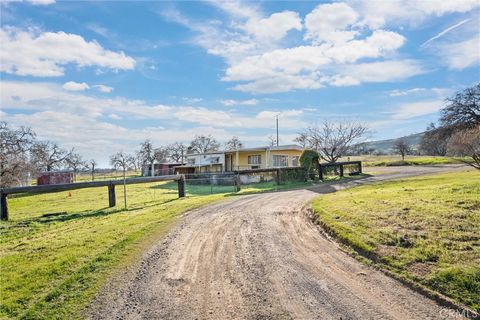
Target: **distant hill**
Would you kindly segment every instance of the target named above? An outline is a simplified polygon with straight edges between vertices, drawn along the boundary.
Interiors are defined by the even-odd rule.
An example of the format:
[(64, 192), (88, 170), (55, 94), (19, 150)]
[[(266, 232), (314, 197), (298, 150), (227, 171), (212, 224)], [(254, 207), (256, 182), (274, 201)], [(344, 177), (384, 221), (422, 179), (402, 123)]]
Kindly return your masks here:
[[(393, 147), (394, 143), (397, 139), (388, 139), (386, 140), (382, 140), (366, 142), (367, 148), (373, 148), (378, 152), (386, 153), (390, 153)], [(422, 132), (423, 133), (419, 133), (406, 136), (402, 137), (402, 138), (406, 139), (409, 144), (415, 149), (418, 149), (421, 139), (424, 133)]]

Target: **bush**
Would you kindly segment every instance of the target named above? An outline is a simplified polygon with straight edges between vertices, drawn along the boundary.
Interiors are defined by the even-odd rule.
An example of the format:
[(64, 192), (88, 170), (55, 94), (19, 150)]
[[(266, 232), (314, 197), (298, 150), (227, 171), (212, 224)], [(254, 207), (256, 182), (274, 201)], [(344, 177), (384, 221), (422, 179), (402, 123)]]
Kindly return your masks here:
[(319, 155), (316, 151), (312, 150), (304, 150), (301, 155), (299, 160), (302, 167), (306, 170), (306, 174), (313, 180), (315, 179), (316, 174), (319, 161)]

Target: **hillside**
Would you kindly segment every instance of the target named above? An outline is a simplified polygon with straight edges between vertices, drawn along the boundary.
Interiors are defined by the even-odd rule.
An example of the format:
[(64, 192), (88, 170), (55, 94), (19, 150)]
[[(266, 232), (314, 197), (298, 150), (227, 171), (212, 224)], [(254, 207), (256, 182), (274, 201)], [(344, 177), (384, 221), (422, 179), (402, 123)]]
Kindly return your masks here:
[[(389, 139), (385, 140), (382, 140), (366, 142), (367, 148), (374, 148), (377, 152), (388, 153), (392, 151), (393, 145), (397, 139)], [(417, 149), (422, 137), (424, 133), (422, 132), (423, 133), (419, 133), (406, 136), (402, 137), (407, 140), (409, 144), (411, 144), (414, 149)]]

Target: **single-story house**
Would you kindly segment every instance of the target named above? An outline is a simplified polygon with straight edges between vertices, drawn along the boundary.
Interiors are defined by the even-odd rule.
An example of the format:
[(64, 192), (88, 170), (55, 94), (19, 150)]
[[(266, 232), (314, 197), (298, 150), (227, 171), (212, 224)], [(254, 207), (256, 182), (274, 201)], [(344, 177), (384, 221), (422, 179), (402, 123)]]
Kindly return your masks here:
[(193, 173), (216, 172), (229, 172), (237, 170), (262, 169), (267, 168), (290, 167), (300, 166), (299, 159), (304, 149), (297, 145), (285, 145), (281, 146), (273, 146), (250, 148), (244, 148), (237, 150), (220, 151), (186, 155), (186, 165), (176, 167), (175, 172), (184, 174)]

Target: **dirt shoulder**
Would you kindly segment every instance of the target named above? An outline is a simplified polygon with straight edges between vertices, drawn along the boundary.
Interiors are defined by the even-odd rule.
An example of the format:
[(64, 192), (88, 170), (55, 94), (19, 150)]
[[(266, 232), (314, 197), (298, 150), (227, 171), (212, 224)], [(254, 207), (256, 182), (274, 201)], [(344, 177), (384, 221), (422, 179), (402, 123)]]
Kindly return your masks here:
[(442, 168), (437, 167), (418, 170), (407, 168), (353, 181), (324, 185), (307, 190), (297, 190), (236, 197), (232, 200), (189, 212), (181, 220), (162, 241), (157, 243), (145, 253), (137, 265), (116, 276), (106, 285), (88, 311), (88, 317), (96, 319), (308, 319), (451, 319), (452, 313), (429, 299), (409, 289), (397, 281), (370, 267), (363, 265), (339, 249), (338, 245), (322, 235), (317, 228), (302, 212), (306, 203), (321, 193), (325, 193), (361, 184), (422, 174), (450, 171), (452, 167)]

